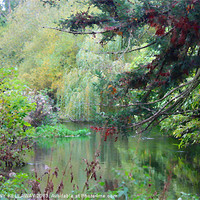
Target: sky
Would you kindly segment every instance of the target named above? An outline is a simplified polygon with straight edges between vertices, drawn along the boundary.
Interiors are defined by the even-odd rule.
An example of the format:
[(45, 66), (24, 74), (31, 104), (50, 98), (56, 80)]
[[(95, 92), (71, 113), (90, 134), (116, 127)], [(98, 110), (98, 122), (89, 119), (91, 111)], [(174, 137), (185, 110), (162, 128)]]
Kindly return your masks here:
[(2, 5), (3, 1), (4, 0), (0, 0), (0, 5)]

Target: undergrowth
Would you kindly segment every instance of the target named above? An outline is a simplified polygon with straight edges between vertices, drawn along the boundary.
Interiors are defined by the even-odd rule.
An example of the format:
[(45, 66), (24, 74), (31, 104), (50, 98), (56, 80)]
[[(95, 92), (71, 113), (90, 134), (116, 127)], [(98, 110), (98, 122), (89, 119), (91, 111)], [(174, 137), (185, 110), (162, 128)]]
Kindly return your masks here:
[(89, 130), (85, 128), (80, 130), (74, 131), (67, 129), (65, 125), (61, 124), (60, 124), (53, 126), (47, 125), (39, 127), (36, 128), (36, 132), (31, 136), (36, 137), (45, 137), (49, 138), (56, 137), (72, 137), (85, 136), (89, 135)]

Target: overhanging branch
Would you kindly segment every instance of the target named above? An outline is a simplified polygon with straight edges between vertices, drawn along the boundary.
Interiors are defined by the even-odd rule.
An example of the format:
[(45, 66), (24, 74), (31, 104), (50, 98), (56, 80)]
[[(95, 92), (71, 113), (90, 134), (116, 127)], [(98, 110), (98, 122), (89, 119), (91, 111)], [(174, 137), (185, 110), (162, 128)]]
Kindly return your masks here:
[(160, 99), (159, 99), (155, 101), (146, 103), (144, 102), (145, 103), (140, 102), (132, 103), (134, 104), (122, 105), (116, 105), (116, 107), (125, 107), (136, 106), (145, 105), (149, 105), (157, 103), (165, 99), (175, 91), (178, 89), (180, 89), (180, 88), (188, 85), (192, 83), (192, 81), (189, 81), (189, 82), (182, 84), (175, 88), (170, 91)]
[(88, 35), (92, 34), (93, 35), (97, 34), (101, 34), (109, 32), (112, 32), (107, 30), (105, 31), (89, 31), (83, 32), (79, 31), (81, 32), (76, 31), (72, 31), (59, 28), (55, 27), (41, 27), (43, 28), (56, 30), (62, 32), (68, 33), (76, 35)]
[[(113, 52), (108, 52), (110, 51), (106, 52), (100, 52), (97, 54), (123, 54), (124, 52), (127, 53), (129, 53), (143, 49), (144, 49), (153, 45), (157, 43), (157, 41), (154, 41), (142, 47), (135, 48), (135, 49), (126, 50), (126, 52), (124, 50), (123, 51)], [(167, 33), (160, 37), (161, 38), (165, 37), (166, 36), (174, 30), (172, 28), (171, 30), (167, 32)]]
[[(154, 121), (165, 113), (165, 116), (167, 112), (176, 109), (176, 105), (177, 106), (183, 105), (182, 104), (194, 89), (199, 85), (200, 81), (200, 69), (198, 69), (198, 71), (194, 78), (193, 79), (190, 83), (190, 85), (180, 94), (176, 96), (170, 100), (161, 108), (154, 114), (150, 117), (142, 121), (137, 123), (131, 124), (132, 127), (137, 127), (135, 128), (142, 126), (144, 124), (148, 123), (147, 127), (145, 129), (149, 127)], [(173, 102), (174, 102), (170, 107), (169, 105)]]

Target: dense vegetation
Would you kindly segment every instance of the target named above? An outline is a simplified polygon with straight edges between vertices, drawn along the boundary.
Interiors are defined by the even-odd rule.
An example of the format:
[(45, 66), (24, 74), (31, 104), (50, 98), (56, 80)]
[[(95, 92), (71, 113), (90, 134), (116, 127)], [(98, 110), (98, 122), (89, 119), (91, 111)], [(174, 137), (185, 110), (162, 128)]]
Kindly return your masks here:
[[(85, 129), (73, 132), (58, 124), (59, 120), (92, 122), (97, 124), (93, 129), (102, 133), (105, 141), (109, 135), (115, 135), (116, 142), (119, 133), (128, 136), (130, 129), (139, 134), (149, 130), (158, 125), (163, 133), (180, 139), (179, 147), (198, 144), (200, 140), (200, 80), (199, 57), (200, 51), (199, 44), (200, 34), (199, 30), (200, 24), (200, 0), (163, 1), (127, 0), (89, 0), (85, 1), (65, 0), (52, 1), (32, 0), (4, 0), (0, 7), (0, 135), (0, 165), (5, 169), (25, 165), (22, 156), (33, 144), (29, 139), (36, 136), (51, 137), (61, 137), (79, 135), (86, 135), (89, 131)], [(8, 183), (4, 177), (3, 183), (0, 187), (4, 188)], [(22, 174), (21, 179), (27, 179), (26, 175)], [(20, 179), (20, 173), (15, 179)], [(11, 184), (15, 188), (15, 182)], [(11, 194), (15, 190), (11, 189)]]
[[(105, 45), (120, 35), (122, 45), (120, 51), (113, 51), (101, 52), (108, 54), (120, 55), (142, 49), (148, 48), (148, 54), (151, 54), (152, 59), (150, 62), (144, 61), (137, 64), (131, 70), (124, 72), (118, 74), (114, 80), (109, 80), (107, 84), (110, 94), (108, 98), (111, 105), (120, 107), (116, 116), (116, 112), (109, 114), (108, 123), (121, 127), (121, 121), (128, 126), (134, 126), (139, 133), (145, 130), (157, 121), (158, 124), (171, 116), (179, 122), (177, 129), (173, 134), (177, 137), (183, 137), (185, 143), (195, 143), (199, 141), (199, 132), (197, 127), (199, 126), (199, 110), (198, 106), (199, 98), (199, 77), (200, 73), (198, 64), (199, 60), (199, 15), (200, 3), (198, 0), (177, 2), (173, 1), (120, 1), (91, 1), (88, 2), (88, 7), (87, 11), (81, 11), (69, 18), (60, 20), (57, 30), (64, 31), (75, 34), (91, 34), (95, 35), (100, 32), (96, 29), (100, 27), (102, 36), (100, 44)], [(101, 12), (94, 13), (92, 7), (98, 8)], [(101, 79), (106, 79), (102, 75)], [(93, 29), (91, 32), (88, 28)], [(191, 104), (196, 106), (191, 107)], [(116, 59), (120, 60), (121, 57)]]

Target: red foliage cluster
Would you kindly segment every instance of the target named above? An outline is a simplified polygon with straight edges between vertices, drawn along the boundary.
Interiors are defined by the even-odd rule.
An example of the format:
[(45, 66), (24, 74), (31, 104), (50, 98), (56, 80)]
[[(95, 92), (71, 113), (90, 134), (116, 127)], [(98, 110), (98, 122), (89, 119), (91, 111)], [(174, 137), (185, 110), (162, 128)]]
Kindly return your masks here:
[(189, 75), (189, 73), (187, 69), (184, 69), (183, 72), (184, 74)]
[(154, 63), (151, 63), (147, 65), (146, 68), (152, 70), (154, 70), (156, 66), (154, 65), (152, 64)]
[(104, 129), (101, 127), (97, 127), (91, 126), (90, 128), (95, 131), (98, 132), (99, 132)]
[(89, 180), (92, 179), (96, 181), (101, 179), (102, 178), (101, 175), (98, 177), (97, 176), (97, 171), (101, 169), (101, 168), (99, 164), (99, 160), (97, 159), (100, 155), (100, 151), (99, 153), (98, 149), (95, 153), (95, 157), (94, 157), (93, 161), (89, 162), (87, 159), (83, 159), (84, 163), (85, 161), (86, 167), (85, 169), (86, 173), (86, 181), (84, 187), (88, 188), (86, 189), (89, 190)]
[[(102, 127), (95, 127), (91, 126), (90, 128), (95, 131), (98, 132), (102, 131), (104, 133), (103, 138), (104, 136), (104, 141), (107, 141), (107, 137), (110, 135), (113, 135), (118, 134), (117, 128), (115, 127), (104, 128)], [(118, 138), (116, 135), (115, 139), (115, 143), (116, 142)]]
[(165, 77), (166, 77), (170, 76), (170, 72), (165, 72), (167, 73), (160, 72), (159, 75)]
[[(167, 59), (168, 64), (180, 59), (181, 53), (180, 49), (184, 47), (184, 45), (189, 44), (187, 43), (192, 41), (191, 37), (192, 38), (197, 38), (197, 40), (200, 36), (199, 29), (200, 27), (198, 22), (190, 19), (189, 16), (182, 16), (178, 17), (174, 15), (166, 15), (162, 13), (162, 14), (157, 11), (153, 9), (150, 9), (145, 12), (147, 19), (147, 23), (149, 23), (151, 27), (155, 27), (156, 31), (155, 35), (159, 36), (163, 36), (165, 33), (165, 27), (172, 27), (171, 32), (171, 48), (168, 49), (165, 53), (166, 53), (164, 57)], [(158, 87), (159, 86), (163, 85), (167, 82), (165, 78), (172, 76), (169, 68), (166, 73), (165, 69), (164, 72), (160, 69), (158, 73), (157, 74), (157, 79), (154, 80), (154, 81)], [(157, 63), (161, 59), (157, 57), (153, 62), (148, 64), (146, 67), (149, 71), (148, 73), (149, 75), (153, 73), (154, 69), (158, 66)], [(185, 8), (186, 11), (191, 12), (191, 10), (195, 10), (196, 4), (194, 4), (198, 2), (197, 0), (192, 0)], [(189, 73), (187, 69), (186, 69), (181, 72), (184, 74), (189, 75)], [(180, 1), (176, 1), (173, 5), (172, 8), (174, 8), (179, 2)], [(173, 49), (177, 49), (176, 54)]]
[(155, 83), (159, 86), (167, 84), (166, 83), (166, 81), (156, 80), (155, 79)]
[(186, 17), (182, 17), (179, 19), (175, 18), (175, 16), (173, 16), (172, 18), (171, 16), (175, 29), (173, 31), (171, 41), (172, 44), (177, 45), (184, 45), (187, 37), (188, 33), (193, 32), (194, 32), (195, 36), (198, 37), (199, 37), (199, 28), (200, 28), (197, 23), (198, 22), (191, 21)]
[(130, 82), (130, 77), (126, 76), (128, 77), (124, 77), (119, 80), (120, 84), (120, 86), (124, 86), (129, 84)]
[[(111, 128), (107, 128), (105, 132), (104, 139), (104, 141), (106, 141), (108, 136), (111, 135), (118, 134), (117, 129), (116, 127), (109, 127)], [(117, 138), (116, 136), (115, 141), (117, 141), (118, 137)]]
[(159, 27), (161, 26), (157, 27), (157, 31), (156, 31), (155, 35), (160, 36), (164, 35), (165, 31), (165, 27), (161, 27), (163, 26)]
[(84, 29), (85, 29), (85, 25), (89, 23), (90, 23), (91, 18), (93, 18), (90, 14), (89, 16), (87, 12), (80, 12), (82, 13), (77, 13), (75, 17), (75, 19), (76, 19), (74, 23), (75, 25), (79, 25)]
[(149, 23), (151, 27), (155, 27), (156, 31), (155, 35), (160, 36), (164, 35), (165, 33), (165, 27), (167, 24), (167, 17), (164, 15), (158, 15), (158, 13), (153, 9), (148, 9), (150, 10), (146, 10), (146, 14), (148, 19), (148, 23)]
[(157, 12), (153, 9), (148, 9), (150, 10), (146, 10), (145, 12), (147, 16), (148, 19), (154, 19), (155, 17), (156, 14), (157, 16)]
[(110, 26), (103, 28), (107, 31), (112, 31), (117, 29), (117, 27), (113, 26)]
[[(155, 27), (156, 31), (155, 35), (160, 36), (164, 35), (165, 33), (165, 27), (170, 25), (174, 26), (173, 32), (171, 40), (171, 43), (177, 45), (184, 45), (186, 40), (187, 34), (192, 31), (194, 31), (197, 37), (199, 37), (199, 27), (197, 22), (191, 21), (185, 16), (183, 16), (179, 18), (177, 18), (177, 16), (172, 15), (168, 16), (168, 17), (163, 14), (159, 14), (158, 12), (153, 9), (148, 9), (150, 10), (146, 10), (146, 15), (149, 23), (151, 27)], [(189, 4), (186, 8), (187, 11), (194, 9), (194, 4), (192, 4), (197, 2), (198, 1), (193, 0), (191, 4)], [(176, 3), (173, 7), (178, 3), (176, 1)]]

